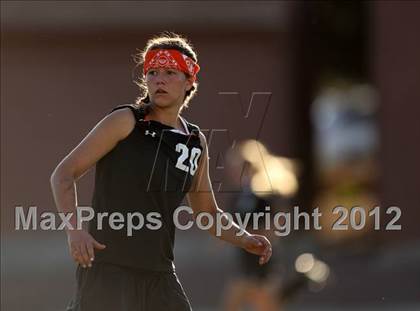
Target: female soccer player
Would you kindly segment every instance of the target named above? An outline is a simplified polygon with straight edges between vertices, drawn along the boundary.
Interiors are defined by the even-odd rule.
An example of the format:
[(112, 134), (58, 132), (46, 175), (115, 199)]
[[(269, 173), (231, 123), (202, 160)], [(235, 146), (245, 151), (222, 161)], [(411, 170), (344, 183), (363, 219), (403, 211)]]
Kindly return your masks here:
[[(197, 73), (200, 69), (195, 52), (187, 40), (171, 32), (149, 40), (144, 51), (138, 54), (138, 63), (143, 65), (143, 77), (141, 85), (144, 89), (144, 93), (135, 104), (118, 106), (98, 123), (79, 145), (66, 156), (55, 169), (51, 177), (52, 190), (59, 212), (72, 213), (71, 223), (75, 229), (67, 229), (68, 244), (71, 255), (78, 264), (76, 273), (77, 285), (76, 294), (68, 306), (67, 311), (102, 311), (106, 310), (143, 311), (186, 311), (192, 309), (175, 272), (173, 251), (175, 230), (173, 213), (187, 194), (195, 217), (205, 211), (215, 218), (223, 212), (216, 204), (208, 172), (208, 151), (205, 137), (196, 126), (187, 121), (179, 114), (197, 90)], [(92, 206), (97, 216), (89, 224), (89, 230), (77, 229), (77, 200), (75, 182), (90, 168), (96, 164), (95, 183)], [(215, 223), (207, 230), (219, 238), (258, 256), (261, 265), (269, 261), (272, 252), (270, 243), (263, 235), (253, 235), (246, 232), (241, 237), (235, 234), (241, 229), (235, 224), (229, 229), (223, 230), (220, 235), (216, 234)], [(116, 212), (126, 215), (151, 215), (148, 225), (134, 231), (131, 236), (99, 215), (111, 214)]]

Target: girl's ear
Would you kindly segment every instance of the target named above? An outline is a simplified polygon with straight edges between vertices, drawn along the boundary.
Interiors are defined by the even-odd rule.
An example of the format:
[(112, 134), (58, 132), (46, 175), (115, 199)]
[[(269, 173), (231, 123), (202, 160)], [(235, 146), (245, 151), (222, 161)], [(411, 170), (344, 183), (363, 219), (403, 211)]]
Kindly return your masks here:
[(192, 90), (190, 89), (192, 88), (195, 81), (195, 78), (190, 76), (191, 77), (187, 77), (186, 84), (187, 82), (186, 87), (186, 91)]

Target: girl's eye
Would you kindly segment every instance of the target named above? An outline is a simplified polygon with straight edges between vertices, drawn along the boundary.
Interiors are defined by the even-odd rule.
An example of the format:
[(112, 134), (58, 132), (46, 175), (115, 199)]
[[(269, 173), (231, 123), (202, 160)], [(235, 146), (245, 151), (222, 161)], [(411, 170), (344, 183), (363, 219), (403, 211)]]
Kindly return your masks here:
[(156, 73), (156, 71), (154, 70), (149, 70), (147, 73), (147, 75), (155, 75)]
[(175, 71), (168, 70), (167, 73), (168, 74), (170, 75), (175, 74)]

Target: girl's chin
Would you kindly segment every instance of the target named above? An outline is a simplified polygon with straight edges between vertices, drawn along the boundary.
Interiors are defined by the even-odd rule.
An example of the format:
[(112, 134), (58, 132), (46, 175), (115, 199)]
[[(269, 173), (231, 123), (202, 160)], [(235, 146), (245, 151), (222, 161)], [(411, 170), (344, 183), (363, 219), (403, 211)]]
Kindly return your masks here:
[(173, 105), (171, 104), (173, 104), (171, 100), (164, 98), (158, 96), (153, 99), (154, 104), (159, 107), (168, 107)]

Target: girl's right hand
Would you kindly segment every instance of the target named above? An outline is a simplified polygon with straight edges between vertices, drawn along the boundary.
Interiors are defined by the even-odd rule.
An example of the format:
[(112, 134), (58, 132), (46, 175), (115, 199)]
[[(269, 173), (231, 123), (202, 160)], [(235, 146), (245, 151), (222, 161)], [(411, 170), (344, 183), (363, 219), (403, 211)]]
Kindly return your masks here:
[(82, 229), (83, 230), (71, 230), (67, 231), (68, 243), (70, 253), (74, 260), (85, 268), (87, 267), (91, 267), (94, 259), (94, 249), (101, 250), (105, 249), (106, 245), (100, 243), (93, 238), (87, 231)]

